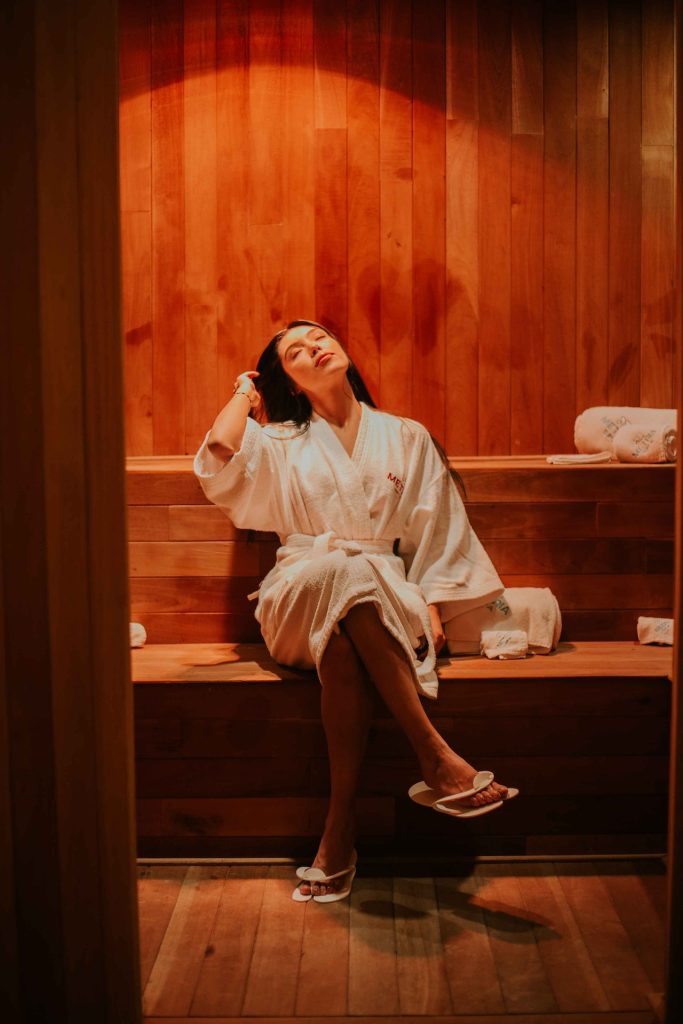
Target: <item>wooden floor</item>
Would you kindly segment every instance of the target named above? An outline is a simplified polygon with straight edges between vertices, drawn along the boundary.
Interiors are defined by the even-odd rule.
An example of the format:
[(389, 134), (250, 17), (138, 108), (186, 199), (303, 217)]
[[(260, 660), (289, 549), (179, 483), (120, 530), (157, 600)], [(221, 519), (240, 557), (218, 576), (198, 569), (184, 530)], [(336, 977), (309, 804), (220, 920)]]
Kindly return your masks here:
[(649, 1024), (656, 1021), (663, 988), (666, 876), (660, 860), (627, 861), (487, 863), (462, 867), (462, 874), (419, 875), (414, 868), (388, 874), (386, 866), (360, 865), (350, 900), (330, 904), (296, 903), (289, 898), (295, 881), (294, 865), (140, 865), (139, 870), (141, 968), (146, 1021), (233, 1021), (240, 1018), (321, 1021), (327, 1024), (350, 1017), (386, 1024), (399, 1018), (403, 1024), (417, 1018), (493, 1024), (512, 1014), (517, 1024), (546, 1024), (568, 1020), (575, 1024)]

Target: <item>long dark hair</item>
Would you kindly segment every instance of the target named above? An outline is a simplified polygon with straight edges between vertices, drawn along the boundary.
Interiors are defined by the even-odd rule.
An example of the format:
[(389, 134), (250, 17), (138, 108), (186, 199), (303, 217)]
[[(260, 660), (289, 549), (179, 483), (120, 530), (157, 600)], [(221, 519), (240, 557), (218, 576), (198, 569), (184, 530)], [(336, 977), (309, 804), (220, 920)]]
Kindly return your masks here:
[[(312, 414), (312, 406), (307, 396), (294, 390), (291, 380), (284, 369), (278, 352), (279, 344), (290, 329), (301, 326), (318, 327), (341, 344), (340, 339), (328, 328), (316, 322), (304, 319), (297, 319), (291, 321), (273, 336), (259, 357), (256, 367), (259, 375), (253, 382), (261, 397), (266, 420), (273, 423), (292, 422), (307, 430)], [(373, 408), (377, 407), (357, 367), (350, 359), (346, 374), (355, 398)], [(464, 498), (466, 494), (464, 483), (458, 473), (450, 467), (447, 455), (442, 445), (430, 435), (440, 457)]]
[[(330, 329), (310, 320), (298, 319), (290, 322), (271, 339), (259, 357), (256, 368), (260, 376), (253, 383), (262, 397), (265, 415), (269, 422), (293, 421), (299, 426), (307, 425), (310, 421), (312, 410), (311, 404), (306, 395), (294, 391), (291, 380), (283, 368), (278, 349), (280, 342), (290, 329), (301, 326), (318, 327), (341, 344), (335, 334)], [(377, 408), (355, 364), (350, 359), (346, 375), (356, 399)]]

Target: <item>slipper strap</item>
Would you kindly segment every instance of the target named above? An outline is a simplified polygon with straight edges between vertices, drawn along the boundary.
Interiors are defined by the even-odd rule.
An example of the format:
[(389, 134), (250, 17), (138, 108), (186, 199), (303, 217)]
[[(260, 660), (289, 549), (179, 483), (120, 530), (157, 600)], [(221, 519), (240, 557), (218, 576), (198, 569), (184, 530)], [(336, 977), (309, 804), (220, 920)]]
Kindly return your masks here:
[(307, 868), (303, 874), (298, 876), (304, 880), (324, 882), (328, 882), (345, 874), (352, 870), (353, 866), (352, 865), (341, 871), (331, 875), (325, 875), (321, 869), (317, 868)]
[(494, 781), (494, 774), (489, 771), (480, 771), (475, 776), (473, 780), (473, 786), (468, 790), (459, 793), (453, 794), (437, 799), (432, 806), (440, 808), (442, 804), (458, 803), (474, 795), (488, 786)]

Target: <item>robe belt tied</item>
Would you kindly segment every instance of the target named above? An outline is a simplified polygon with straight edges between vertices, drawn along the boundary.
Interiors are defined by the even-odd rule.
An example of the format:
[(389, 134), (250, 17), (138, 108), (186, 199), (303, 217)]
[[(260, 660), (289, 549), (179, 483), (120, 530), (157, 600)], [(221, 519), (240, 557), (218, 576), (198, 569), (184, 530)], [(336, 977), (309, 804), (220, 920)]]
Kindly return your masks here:
[(339, 537), (334, 531), (328, 531), (321, 535), (292, 534), (287, 537), (284, 546), (288, 548), (310, 548), (314, 556), (325, 554), (335, 549), (343, 550), (349, 555), (354, 555), (362, 553), (371, 554), (393, 554), (393, 546), (391, 542), (383, 540), (361, 539), (351, 539)]
[[(342, 550), (349, 556), (365, 553), (369, 560), (381, 574), (386, 571), (385, 555), (394, 555), (392, 542), (385, 540), (359, 539), (340, 538), (333, 530), (320, 535), (311, 535), (296, 533), (288, 535), (277, 553), (277, 565), (281, 572), (296, 572), (295, 566), (300, 562), (320, 557), (336, 549)], [(253, 601), (260, 595), (258, 590), (246, 596)]]

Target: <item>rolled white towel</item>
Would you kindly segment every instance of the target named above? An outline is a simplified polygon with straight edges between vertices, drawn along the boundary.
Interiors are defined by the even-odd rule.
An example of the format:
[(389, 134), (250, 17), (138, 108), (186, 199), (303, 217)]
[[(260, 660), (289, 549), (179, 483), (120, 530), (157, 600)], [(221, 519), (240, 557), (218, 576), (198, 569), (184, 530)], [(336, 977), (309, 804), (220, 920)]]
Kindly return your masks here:
[(503, 659), (524, 658), (528, 651), (528, 638), (526, 632), (522, 630), (486, 630), (481, 633), (480, 650), (488, 659), (498, 658)]
[(677, 429), (670, 425), (663, 425), (647, 427), (634, 424), (626, 424), (617, 431), (613, 439), (613, 454), (619, 461), (626, 462), (656, 463), (676, 461), (677, 451)]
[(602, 452), (606, 450), (613, 451), (613, 439), (618, 430), (626, 424), (632, 424), (648, 428), (664, 426), (676, 428), (677, 422), (676, 409), (659, 409), (635, 407), (607, 407), (591, 407), (583, 411), (575, 420), (574, 436), (575, 446), (578, 452), (589, 453)]
[(656, 644), (673, 645), (674, 639), (674, 620), (667, 618), (656, 618), (639, 616), (637, 623), (637, 631), (638, 639), (641, 644), (656, 643)]
[(143, 625), (139, 623), (129, 623), (130, 648), (138, 648), (143, 647), (146, 641), (147, 637), (146, 631)]
[(529, 648), (533, 653), (546, 654), (555, 649), (559, 641), (562, 625), (561, 613), (556, 597), (549, 588), (532, 587), (504, 588), (502, 595), (494, 600), (444, 622), (444, 631), (451, 655), (479, 653), (481, 632), (485, 630), (523, 630), (527, 635)]

